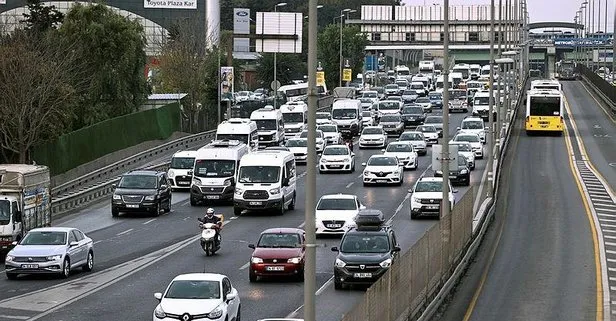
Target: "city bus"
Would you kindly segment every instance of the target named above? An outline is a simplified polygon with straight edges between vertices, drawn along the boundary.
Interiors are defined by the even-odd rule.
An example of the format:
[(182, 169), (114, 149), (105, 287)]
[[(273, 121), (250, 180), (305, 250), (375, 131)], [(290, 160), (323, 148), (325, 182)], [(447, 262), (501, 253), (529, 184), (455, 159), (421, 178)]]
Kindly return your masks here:
[(564, 98), (561, 91), (553, 89), (531, 89), (527, 94), (525, 128), (527, 134), (531, 135), (535, 133), (550, 132), (561, 135), (564, 127)]
[(539, 80), (535, 80), (531, 81), (531, 90), (540, 89), (552, 89), (560, 91), (558, 92), (562, 91), (562, 87), (560, 83), (556, 80), (541, 79)]

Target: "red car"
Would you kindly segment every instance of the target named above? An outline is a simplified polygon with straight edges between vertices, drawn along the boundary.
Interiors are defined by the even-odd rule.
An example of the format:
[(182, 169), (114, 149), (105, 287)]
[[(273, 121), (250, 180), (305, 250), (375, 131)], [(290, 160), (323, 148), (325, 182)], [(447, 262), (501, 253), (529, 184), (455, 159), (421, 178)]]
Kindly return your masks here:
[(280, 276), (289, 277), (294, 277), (300, 281), (304, 281), (305, 247), (305, 234), (304, 230), (293, 228), (272, 228), (262, 232), (257, 244), (249, 244), (249, 248), (254, 249), (250, 260), (249, 275), (250, 282), (255, 282), (260, 277), (276, 277)]

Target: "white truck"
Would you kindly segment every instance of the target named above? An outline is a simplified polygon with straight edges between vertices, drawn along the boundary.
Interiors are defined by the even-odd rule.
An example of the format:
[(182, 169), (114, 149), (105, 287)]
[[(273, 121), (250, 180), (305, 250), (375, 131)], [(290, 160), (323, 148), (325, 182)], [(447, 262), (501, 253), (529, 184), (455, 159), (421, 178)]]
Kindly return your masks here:
[(30, 230), (34, 228), (50, 226), (51, 220), (50, 173), (48, 167), (39, 165), (11, 164), (1, 164), (0, 169), (0, 252), (5, 254)]

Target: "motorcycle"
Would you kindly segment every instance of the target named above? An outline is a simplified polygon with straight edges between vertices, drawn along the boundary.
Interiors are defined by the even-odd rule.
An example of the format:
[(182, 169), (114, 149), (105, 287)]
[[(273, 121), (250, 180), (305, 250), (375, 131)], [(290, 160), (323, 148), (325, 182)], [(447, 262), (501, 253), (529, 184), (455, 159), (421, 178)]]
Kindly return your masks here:
[(219, 227), (215, 224), (211, 223), (204, 223), (199, 222), (199, 226), (202, 230), (201, 234), (200, 243), (202, 248), (205, 252), (207, 256), (213, 255), (217, 251), (220, 249), (221, 240), (216, 241), (216, 229)]

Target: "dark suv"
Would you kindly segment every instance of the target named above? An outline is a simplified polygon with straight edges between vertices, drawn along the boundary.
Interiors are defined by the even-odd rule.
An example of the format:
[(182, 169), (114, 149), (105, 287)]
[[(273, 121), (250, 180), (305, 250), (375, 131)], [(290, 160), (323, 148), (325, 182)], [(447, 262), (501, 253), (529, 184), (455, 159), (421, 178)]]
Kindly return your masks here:
[(371, 285), (376, 281), (386, 272), (397, 257), (400, 250), (393, 230), (388, 226), (381, 224), (369, 224), (362, 225), (360, 218), (366, 214), (370, 215), (374, 212), (380, 213), (380, 211), (366, 209), (360, 211), (356, 218), (357, 227), (351, 228), (344, 234), (339, 247), (332, 247), (332, 251), (338, 252), (334, 267), (334, 281), (335, 289), (342, 289), (347, 285), (355, 284), (360, 285)]
[(165, 172), (150, 170), (135, 170), (123, 174), (118, 183), (113, 185), (114, 191), (111, 204), (113, 217), (117, 217), (122, 212), (146, 212), (151, 213), (157, 216), (164, 212), (166, 213), (171, 211), (171, 201), (172, 195), (167, 176)]
[[(468, 165), (468, 161), (466, 157), (459, 153), (457, 159), (458, 165), (457, 169), (449, 171), (449, 178), (452, 185), (457, 184), (465, 186), (470, 186), (470, 169)], [(443, 175), (442, 170), (437, 170), (434, 174), (435, 177), (442, 177)]]
[(414, 125), (420, 125), (424, 123), (426, 116), (422, 106), (418, 105), (408, 105), (403, 107), (401, 115), (404, 121), (404, 127)]

